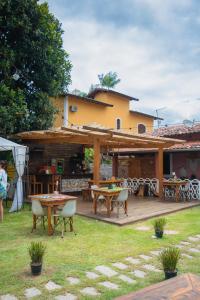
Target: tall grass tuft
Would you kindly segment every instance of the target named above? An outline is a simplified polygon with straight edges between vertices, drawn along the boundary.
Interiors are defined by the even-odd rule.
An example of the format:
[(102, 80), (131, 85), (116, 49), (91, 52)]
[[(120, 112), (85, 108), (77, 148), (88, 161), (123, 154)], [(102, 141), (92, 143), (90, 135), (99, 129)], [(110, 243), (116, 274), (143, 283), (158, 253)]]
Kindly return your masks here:
[(30, 247), (28, 249), (29, 254), (31, 259), (31, 263), (42, 263), (44, 254), (45, 254), (46, 250), (46, 246), (41, 242), (31, 242)]
[(174, 247), (170, 247), (165, 249), (160, 253), (159, 258), (159, 259), (163, 267), (163, 270), (166, 271), (173, 272), (175, 271), (179, 260), (181, 256), (180, 254), (180, 250), (178, 248)]

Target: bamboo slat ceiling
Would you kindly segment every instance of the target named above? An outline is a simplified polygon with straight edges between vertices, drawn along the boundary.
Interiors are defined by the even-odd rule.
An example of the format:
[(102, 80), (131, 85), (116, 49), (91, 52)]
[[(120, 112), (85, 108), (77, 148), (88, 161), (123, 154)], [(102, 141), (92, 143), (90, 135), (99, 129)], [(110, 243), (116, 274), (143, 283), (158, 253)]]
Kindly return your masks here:
[(98, 139), (102, 147), (117, 148), (164, 148), (169, 147), (175, 144), (185, 142), (182, 140), (159, 137), (154, 136), (145, 134), (137, 134), (130, 131), (118, 130), (100, 127), (86, 126), (76, 126), (71, 126), (56, 128), (52, 128), (48, 130), (33, 131), (23, 132), (16, 135), (19, 138), (25, 142), (44, 143), (48, 144), (53, 143), (72, 143), (86, 145), (91, 146)]

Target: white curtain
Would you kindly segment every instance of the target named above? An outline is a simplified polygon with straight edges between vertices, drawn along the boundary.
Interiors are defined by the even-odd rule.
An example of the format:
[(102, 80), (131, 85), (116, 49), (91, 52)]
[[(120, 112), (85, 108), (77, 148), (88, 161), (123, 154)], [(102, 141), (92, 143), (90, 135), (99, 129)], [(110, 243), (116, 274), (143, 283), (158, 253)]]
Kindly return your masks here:
[(22, 146), (17, 146), (12, 149), (12, 151), (16, 169), (18, 176), (18, 178), (13, 201), (12, 206), (9, 211), (10, 212), (19, 211), (17, 210), (21, 209), (23, 202), (23, 190), (22, 177), (24, 172), (25, 164), (26, 151), (26, 147)]

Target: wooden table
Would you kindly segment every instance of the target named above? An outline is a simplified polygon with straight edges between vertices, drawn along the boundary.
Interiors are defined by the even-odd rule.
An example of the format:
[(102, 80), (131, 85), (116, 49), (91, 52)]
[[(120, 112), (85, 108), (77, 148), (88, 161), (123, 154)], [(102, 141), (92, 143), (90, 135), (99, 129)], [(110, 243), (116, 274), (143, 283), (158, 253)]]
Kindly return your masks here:
[[(109, 179), (107, 180), (100, 180), (98, 183), (98, 185), (103, 186), (103, 185), (105, 186), (111, 184), (117, 184), (115, 185), (120, 186), (121, 182), (122, 184), (124, 180), (122, 179)], [(94, 184), (94, 180), (89, 180), (88, 183), (89, 183), (89, 187)]]
[(115, 300), (159, 300), (163, 299), (168, 300), (196, 300), (200, 299), (200, 277), (190, 273), (188, 273), (183, 275), (175, 277), (171, 279), (162, 281), (163, 282), (158, 283), (129, 294), (115, 298)]
[(187, 186), (185, 185), (189, 182), (185, 181), (181, 180), (182, 181), (170, 180), (172, 181), (168, 180), (170, 181), (165, 180), (167, 181), (163, 181), (164, 196), (165, 198), (165, 189), (167, 188), (174, 189), (175, 191), (175, 201), (178, 202), (179, 202), (180, 198), (180, 194), (179, 191), (181, 186)]
[[(56, 207), (63, 205), (68, 201), (71, 200), (76, 200), (77, 198), (77, 197), (61, 194), (41, 194), (37, 195), (30, 195), (29, 198), (33, 201), (38, 199), (43, 207), (47, 207), (47, 211), (48, 229), (48, 235), (52, 235), (53, 233), (53, 228), (51, 223), (52, 209), (56, 209)], [(33, 215), (33, 227), (35, 230), (36, 226), (36, 217), (37, 216)], [(55, 218), (54, 220), (54, 224), (56, 222)]]
[[(95, 214), (97, 214), (97, 204), (98, 198), (100, 195), (104, 196), (106, 203), (107, 212), (107, 216), (110, 217), (111, 213), (111, 203), (114, 197), (117, 197), (119, 194), (123, 189), (118, 187), (113, 189), (104, 188), (100, 188), (94, 189), (92, 190), (94, 195), (93, 202), (94, 215)], [(127, 214), (127, 201), (125, 201), (125, 208)]]

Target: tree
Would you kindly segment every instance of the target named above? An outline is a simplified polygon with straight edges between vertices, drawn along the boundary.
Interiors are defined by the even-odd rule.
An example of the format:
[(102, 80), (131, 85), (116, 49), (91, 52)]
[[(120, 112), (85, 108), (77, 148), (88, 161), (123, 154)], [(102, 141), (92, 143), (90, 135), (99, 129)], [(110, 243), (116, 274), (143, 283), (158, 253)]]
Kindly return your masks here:
[(101, 86), (103, 87), (107, 87), (108, 89), (113, 88), (121, 81), (118, 77), (117, 73), (115, 72), (111, 72), (112, 71), (108, 72), (108, 73), (104, 75), (105, 74), (99, 74), (98, 76), (100, 83)]
[(67, 91), (68, 84), (71, 82), (70, 73), (72, 66), (68, 59), (68, 55), (63, 48), (63, 44), (62, 37), (63, 31), (59, 22), (49, 11), (47, 3), (38, 4), (39, 0), (1, 0), (0, 3), (0, 134), (6, 135), (24, 130), (42, 129), (46, 129), (52, 126), (54, 116), (56, 112), (48, 97), (54, 96)]

